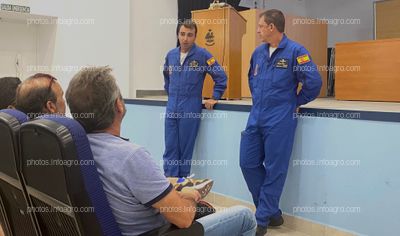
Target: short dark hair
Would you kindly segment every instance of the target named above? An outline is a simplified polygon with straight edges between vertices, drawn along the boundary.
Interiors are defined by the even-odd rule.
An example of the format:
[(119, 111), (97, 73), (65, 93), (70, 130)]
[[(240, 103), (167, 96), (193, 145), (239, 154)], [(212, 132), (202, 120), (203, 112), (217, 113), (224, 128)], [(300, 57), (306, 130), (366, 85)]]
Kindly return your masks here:
[(194, 29), (195, 31), (195, 37), (197, 34), (197, 26), (195, 22), (193, 20), (189, 19), (185, 19), (184, 21), (180, 22), (179, 23), (177, 29), (177, 35), (179, 35), (179, 32), (182, 26), (186, 27), (184, 28)]
[[(51, 88), (53, 82), (58, 79), (49, 74), (42, 73), (38, 73), (27, 78), (17, 89), (16, 96), (16, 104), (15, 108), (27, 114), (32, 119), (43, 114), (45, 106), (48, 101), (57, 102), (57, 98), (55, 92)], [(24, 85), (32, 82), (37, 79), (42, 79), (44, 78), (50, 81), (48, 86), (33, 86), (26, 92), (23, 88)]]
[(263, 17), (264, 17), (264, 21), (268, 24), (274, 24), (278, 31), (282, 33), (284, 32), (285, 28), (285, 18), (283, 13), (282, 12), (282, 11), (275, 9), (270, 9), (272, 10), (268, 10), (260, 14), (260, 18)]
[(2, 77), (4, 78), (0, 78), (0, 109), (4, 109), (8, 108), (9, 105), (15, 106), (16, 92), (18, 86), (21, 82), (21, 80), (17, 77)]
[[(118, 98), (122, 98), (121, 94), (114, 77), (111, 73), (112, 69), (107, 66), (102, 67), (92, 67), (84, 68), (75, 75), (70, 82), (66, 94), (66, 99), (70, 109), (71, 113), (80, 114), (76, 120), (83, 126), (87, 133), (90, 133), (96, 131), (101, 131), (111, 126), (114, 120), (116, 114), (115, 103)], [(81, 114), (94, 114), (87, 117)]]

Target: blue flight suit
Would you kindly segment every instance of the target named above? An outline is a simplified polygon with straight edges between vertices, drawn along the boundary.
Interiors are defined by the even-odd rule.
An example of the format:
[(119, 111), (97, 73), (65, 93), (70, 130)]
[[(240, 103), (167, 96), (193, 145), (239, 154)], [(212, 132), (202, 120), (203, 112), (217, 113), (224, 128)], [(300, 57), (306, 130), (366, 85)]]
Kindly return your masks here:
[[(270, 57), (269, 52), (269, 44), (263, 44), (256, 48), (252, 56), (248, 75), (253, 104), (246, 128), (241, 134), (240, 155), (240, 166), (246, 182), (256, 207), (256, 218), (259, 226), (268, 227), (270, 217), (276, 217), (280, 215), (279, 202), (287, 174), (289, 162), (292, 150), (297, 122), (295, 118), (296, 108), (313, 100), (318, 96), (322, 85), (322, 81), (316, 66), (312, 61), (308, 51), (301, 45), (289, 39), (284, 35), (277, 48)], [(302, 84), (302, 90), (297, 95), (298, 83)]]
[(225, 72), (215, 59), (206, 49), (199, 47), (194, 44), (188, 53), (182, 65), (180, 63), (180, 47), (173, 49), (167, 54), (163, 72), (165, 83), (164, 88), (168, 95), (168, 100), (166, 109), (165, 126), (165, 151), (163, 157), (164, 163), (163, 165), (166, 177), (187, 177), (190, 173), (192, 156), (196, 137), (199, 129), (202, 107), (202, 93), (204, 81), (206, 74), (210, 74), (215, 83), (212, 97), (216, 100), (220, 99), (226, 89), (227, 79)]

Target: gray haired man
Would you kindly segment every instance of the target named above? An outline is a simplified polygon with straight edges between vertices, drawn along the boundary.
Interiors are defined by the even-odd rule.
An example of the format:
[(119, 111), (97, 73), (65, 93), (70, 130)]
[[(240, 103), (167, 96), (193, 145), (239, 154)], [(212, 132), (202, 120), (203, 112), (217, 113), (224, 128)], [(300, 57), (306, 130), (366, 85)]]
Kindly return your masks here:
[[(98, 172), (116, 221), (124, 235), (139, 235), (163, 226), (169, 222), (180, 228), (188, 228), (194, 220), (196, 205), (201, 198), (199, 192), (193, 189), (180, 192), (176, 191), (168, 179), (164, 176), (163, 172), (144, 148), (132, 143), (121, 137), (121, 124), (126, 112), (126, 108), (115, 79), (111, 73), (111, 69), (107, 67), (84, 68), (74, 76), (70, 83), (66, 93), (66, 98), (71, 111), (76, 114), (85, 113), (93, 113), (93, 116), (78, 115), (77, 117), (90, 117), (77, 119), (87, 131), (90, 144)], [(248, 208), (237, 206), (228, 209), (222, 212), (216, 213), (197, 219), (204, 227), (205, 235), (254, 235), (256, 228), (255, 217)]]

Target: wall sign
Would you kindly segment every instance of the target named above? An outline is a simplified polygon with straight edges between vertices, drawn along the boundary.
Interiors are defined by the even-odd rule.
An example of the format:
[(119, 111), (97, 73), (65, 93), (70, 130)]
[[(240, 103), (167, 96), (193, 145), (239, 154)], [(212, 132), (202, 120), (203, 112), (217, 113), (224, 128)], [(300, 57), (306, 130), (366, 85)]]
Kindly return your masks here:
[(26, 6), (22, 6), (9, 4), (1, 4), (1, 10), (5, 11), (9, 11), (23, 13), (30, 13), (30, 7)]

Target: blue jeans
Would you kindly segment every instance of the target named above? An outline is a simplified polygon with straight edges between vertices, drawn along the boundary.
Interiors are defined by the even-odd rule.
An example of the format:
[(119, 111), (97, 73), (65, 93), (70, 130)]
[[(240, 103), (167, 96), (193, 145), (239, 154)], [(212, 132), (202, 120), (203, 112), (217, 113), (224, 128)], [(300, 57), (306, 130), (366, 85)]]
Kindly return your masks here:
[(254, 236), (256, 231), (257, 226), (254, 214), (250, 209), (242, 206), (235, 206), (226, 209), (222, 211), (197, 219), (197, 223), (198, 222), (204, 226), (205, 236)]

